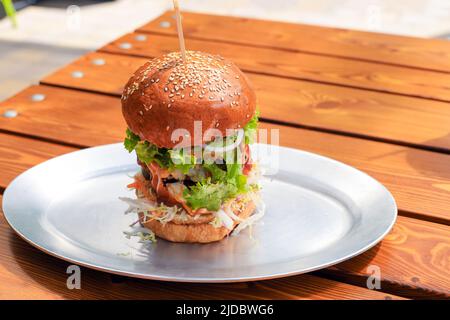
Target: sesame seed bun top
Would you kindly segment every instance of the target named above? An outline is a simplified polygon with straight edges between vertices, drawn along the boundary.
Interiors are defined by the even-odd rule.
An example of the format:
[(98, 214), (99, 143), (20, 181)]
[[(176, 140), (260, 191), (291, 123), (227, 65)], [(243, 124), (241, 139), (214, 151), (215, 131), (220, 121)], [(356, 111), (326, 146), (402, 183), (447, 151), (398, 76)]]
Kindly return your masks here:
[[(243, 128), (255, 113), (256, 105), (256, 98), (247, 78), (235, 64), (219, 56), (195, 51), (186, 51), (186, 62), (177, 51), (154, 59), (141, 66), (129, 80), (124, 89), (122, 97), (122, 111), (129, 128), (143, 140), (147, 140), (159, 147), (174, 148), (182, 139), (172, 141), (172, 134), (173, 130), (182, 128), (187, 130), (191, 138), (189, 144), (194, 145), (199, 144), (199, 140), (194, 141), (194, 121), (201, 121), (202, 127), (202, 134), (209, 129), (217, 129), (226, 137), (226, 129), (236, 129)], [(202, 139), (201, 144), (208, 142), (212, 137)]]

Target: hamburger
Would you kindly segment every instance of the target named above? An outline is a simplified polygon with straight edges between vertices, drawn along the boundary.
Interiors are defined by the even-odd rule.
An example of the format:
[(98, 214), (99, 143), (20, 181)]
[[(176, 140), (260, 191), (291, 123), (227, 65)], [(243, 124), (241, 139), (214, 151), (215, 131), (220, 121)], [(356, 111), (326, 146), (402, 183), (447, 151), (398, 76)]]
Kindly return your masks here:
[(151, 60), (139, 68), (131, 77), (125, 86), (121, 100), (123, 116), (128, 126), (124, 143), (125, 148), (130, 152), (135, 152), (140, 169), (128, 187), (135, 190), (136, 198), (121, 198), (130, 205), (129, 211), (137, 212), (140, 224), (150, 230), (158, 237), (174, 242), (207, 243), (221, 240), (232, 232), (236, 233), (261, 217), (262, 212), (255, 212), (259, 202), (258, 165), (252, 159), (249, 145), (255, 141), (258, 122), (255, 94), (247, 78), (236, 65), (221, 56), (187, 50), (185, 60), (179, 52), (173, 52)]

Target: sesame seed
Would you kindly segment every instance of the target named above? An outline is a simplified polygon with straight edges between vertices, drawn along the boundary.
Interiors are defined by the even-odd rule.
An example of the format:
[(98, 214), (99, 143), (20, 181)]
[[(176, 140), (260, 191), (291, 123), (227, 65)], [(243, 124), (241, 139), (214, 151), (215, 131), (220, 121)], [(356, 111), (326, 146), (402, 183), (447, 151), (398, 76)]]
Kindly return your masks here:
[[(139, 88), (139, 83), (146, 87), (153, 83), (157, 83), (161, 80), (154, 75), (159, 74), (165, 79), (167, 79), (163, 90), (171, 97), (177, 95), (183, 98), (188, 94), (192, 98), (196, 93), (195, 89), (198, 88), (200, 99), (207, 97), (212, 100), (219, 97), (223, 101), (225, 100), (224, 96), (230, 93), (226, 92), (227, 88), (232, 86), (227, 75), (231, 69), (232, 64), (228, 62), (218, 55), (208, 54), (192, 51), (186, 51), (186, 61), (183, 61), (180, 52), (173, 52), (154, 59), (148, 62), (143, 69), (134, 75), (137, 82), (128, 87), (123, 95), (122, 99), (125, 100), (135, 91)], [(182, 94), (185, 88), (191, 88), (190, 93)], [(206, 93), (214, 93), (214, 96)]]
[(170, 126), (167, 126), (166, 128), (167, 132), (170, 128)]

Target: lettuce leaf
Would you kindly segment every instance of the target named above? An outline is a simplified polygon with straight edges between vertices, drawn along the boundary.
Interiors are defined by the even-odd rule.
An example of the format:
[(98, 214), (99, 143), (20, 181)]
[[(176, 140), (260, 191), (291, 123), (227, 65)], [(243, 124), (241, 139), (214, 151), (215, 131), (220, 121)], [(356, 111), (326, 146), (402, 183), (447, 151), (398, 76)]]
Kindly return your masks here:
[[(219, 210), (224, 201), (235, 197), (239, 194), (247, 193), (250, 188), (247, 184), (247, 177), (242, 174), (243, 165), (237, 161), (229, 161), (228, 157), (226, 163), (209, 163), (205, 162), (201, 163), (202, 167), (211, 175), (208, 178), (204, 179), (192, 186), (185, 188), (184, 195), (187, 204), (193, 209), (205, 208), (212, 211)], [(194, 155), (187, 152), (183, 149), (174, 149), (160, 148), (147, 141), (141, 141), (139, 137), (127, 129), (124, 145), (129, 152), (135, 151), (140, 161), (147, 163), (156, 162), (160, 167), (168, 169), (170, 171), (178, 169), (184, 174), (188, 174), (191, 168), (198, 164)], [(245, 143), (249, 144), (254, 142), (256, 138), (259, 111), (257, 111), (244, 128)], [(228, 139), (224, 139), (224, 143), (235, 142), (232, 138)], [(237, 155), (233, 154), (231, 160), (236, 160)], [(218, 148), (223, 145), (216, 142)]]
[(169, 169), (167, 170), (172, 171), (178, 169), (184, 174), (187, 174), (191, 168), (193, 168), (196, 164), (196, 160), (195, 156), (185, 152), (184, 149), (177, 150), (173, 150), (165, 148), (160, 148), (146, 141), (140, 141), (135, 148), (139, 160), (147, 164), (152, 162), (156, 162), (161, 168)]
[(206, 163), (204, 163), (203, 166), (211, 175), (211, 180), (213, 183), (223, 181), (225, 180), (227, 172), (221, 168), (220, 168), (218, 164), (214, 163), (210, 164)]
[(169, 156), (169, 163), (168, 165), (169, 171), (176, 169), (179, 169), (183, 174), (187, 174), (191, 168), (192, 169), (196, 164), (196, 159), (194, 155), (193, 154), (189, 154), (189, 152), (186, 152), (186, 149), (181, 149), (177, 150), (168, 150)]
[(198, 183), (190, 188), (186, 188), (183, 195), (185, 200), (189, 207), (193, 209), (205, 208), (212, 211), (216, 211), (219, 210), (224, 198), (226, 198), (228, 192), (226, 186), (222, 183), (211, 183), (210, 179)]
[(245, 143), (247, 144), (251, 144), (255, 142), (256, 140), (257, 134), (257, 130), (259, 117), (259, 113), (258, 109), (255, 113), (255, 114), (245, 126), (244, 129), (245, 139)]
[(145, 163), (152, 163), (150, 162), (155, 161), (159, 164), (160, 164), (160, 160), (156, 158), (161, 155), (160, 154), (158, 148), (154, 145), (146, 141), (141, 141), (136, 144), (135, 149), (137, 155), (140, 161), (144, 162)]
[(133, 151), (140, 140), (139, 136), (135, 134), (128, 128), (127, 127), (126, 133), (126, 137), (124, 141), (124, 145), (126, 150), (130, 153)]
[(235, 180), (231, 180), (226, 182), (222, 182), (212, 183), (210, 178), (198, 183), (195, 185), (185, 189), (183, 195), (184, 198), (189, 207), (193, 209), (205, 208), (211, 211), (217, 211), (226, 200), (234, 198), (239, 194), (245, 193), (247, 191), (246, 184), (246, 177), (243, 175), (238, 175)]
[(236, 163), (226, 164), (226, 171), (222, 169), (216, 164), (204, 164), (204, 168), (211, 173), (211, 177), (199, 182), (195, 185), (185, 189), (183, 196), (187, 203), (192, 209), (205, 208), (212, 211), (218, 211), (224, 201), (235, 197), (239, 194), (245, 193), (248, 191), (247, 182), (247, 177), (242, 174), (242, 164)]

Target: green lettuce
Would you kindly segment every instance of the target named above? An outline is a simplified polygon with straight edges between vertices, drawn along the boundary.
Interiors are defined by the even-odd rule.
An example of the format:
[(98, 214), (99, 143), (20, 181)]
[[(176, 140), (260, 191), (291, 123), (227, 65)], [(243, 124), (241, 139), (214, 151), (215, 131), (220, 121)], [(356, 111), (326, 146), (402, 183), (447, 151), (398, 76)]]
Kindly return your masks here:
[(212, 183), (210, 178), (204, 180), (184, 190), (183, 196), (188, 206), (194, 209), (205, 208), (211, 211), (215, 211), (219, 210), (223, 202), (227, 200), (235, 197), (239, 194), (247, 192), (246, 183), (246, 177), (243, 175), (238, 175), (235, 179), (223, 182)]
[(255, 113), (255, 114), (245, 126), (244, 129), (245, 139), (245, 143), (247, 144), (251, 144), (255, 142), (256, 140), (257, 134), (257, 130), (259, 117), (259, 113), (258, 109)]
[(126, 150), (131, 153), (133, 151), (140, 140), (139, 136), (135, 134), (128, 128), (126, 130), (126, 137), (124, 141), (124, 145)]
[(203, 166), (204, 169), (208, 171), (211, 175), (211, 180), (213, 183), (223, 181), (225, 180), (227, 174), (226, 170), (222, 169), (218, 164), (214, 163), (208, 164), (210, 163), (204, 163)]
[(242, 164), (236, 163), (226, 164), (226, 171), (222, 169), (216, 164), (204, 164), (204, 168), (211, 173), (211, 177), (207, 178), (193, 186), (184, 190), (183, 196), (187, 203), (192, 209), (205, 208), (212, 211), (216, 211), (219, 210), (222, 203), (227, 200), (235, 197), (248, 191), (247, 182), (247, 177), (242, 174)]
[[(202, 167), (211, 175), (207, 178), (203, 179), (192, 186), (185, 188), (184, 193), (184, 198), (189, 206), (193, 209), (205, 208), (212, 211), (218, 211), (223, 202), (236, 196), (248, 192), (252, 187), (247, 185), (247, 177), (242, 173), (243, 169), (243, 165), (237, 161), (230, 161), (227, 157), (225, 163), (207, 162), (201, 163)], [(178, 169), (184, 174), (188, 174), (190, 170), (197, 164), (196, 157), (183, 149), (175, 149), (159, 148), (155, 145), (147, 141), (143, 141), (135, 134), (131, 130), (127, 129), (124, 144), (125, 148), (131, 153), (135, 149), (138, 159), (147, 164), (155, 161), (159, 166), (170, 171)], [(256, 137), (259, 113), (257, 111), (244, 128), (245, 143), (250, 144), (254, 142)], [(209, 144), (214, 147), (224, 146), (216, 141)], [(236, 141), (232, 139), (224, 139), (224, 144)], [(236, 152), (230, 160), (236, 160), (237, 154)]]
[(185, 152), (186, 149), (180, 149), (178, 150), (168, 150), (169, 155), (170, 155), (169, 159), (169, 164), (168, 166), (169, 170), (179, 169), (183, 174), (188, 174), (189, 170), (193, 168), (196, 164), (196, 159), (194, 155), (190, 154), (188, 153), (190, 152)]
[(180, 169), (185, 174), (189, 172), (189, 170), (195, 166), (195, 158), (193, 155), (185, 154), (184, 149), (176, 150), (172, 150), (165, 148), (159, 148), (155, 145), (147, 141), (140, 140), (139, 136), (135, 135), (131, 130), (127, 129), (126, 132), (126, 136), (124, 143), (125, 148), (130, 152), (135, 151), (140, 161), (147, 164), (155, 161), (160, 167), (171, 170)]

